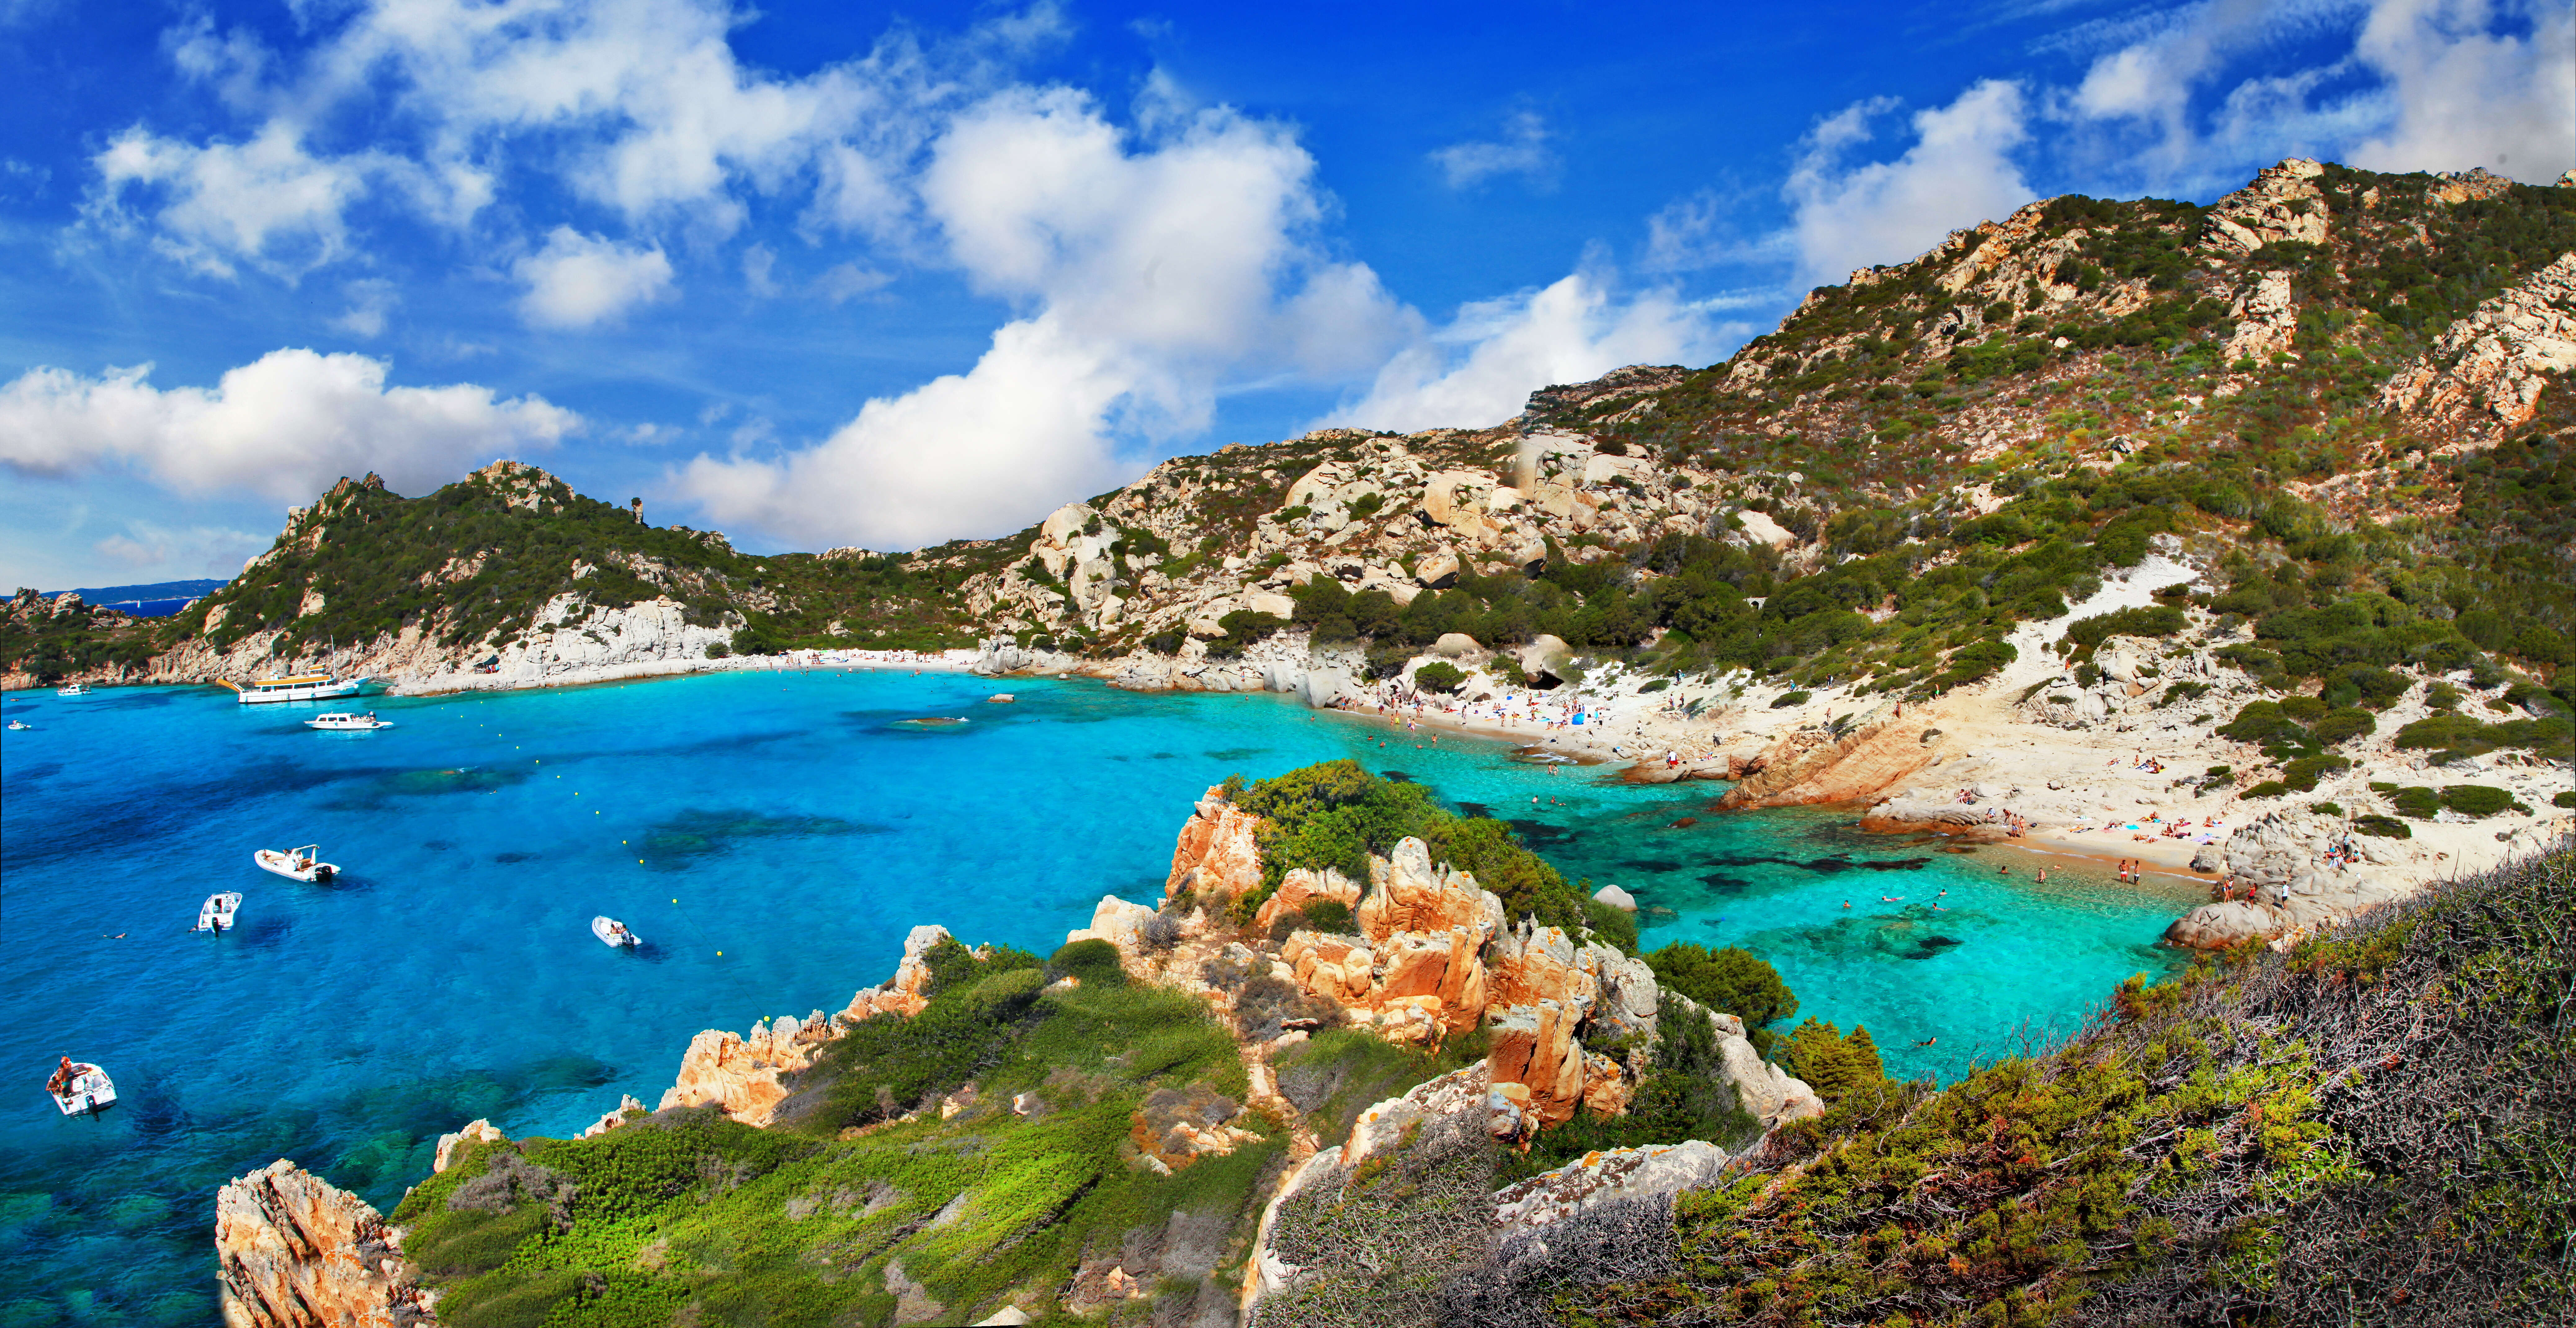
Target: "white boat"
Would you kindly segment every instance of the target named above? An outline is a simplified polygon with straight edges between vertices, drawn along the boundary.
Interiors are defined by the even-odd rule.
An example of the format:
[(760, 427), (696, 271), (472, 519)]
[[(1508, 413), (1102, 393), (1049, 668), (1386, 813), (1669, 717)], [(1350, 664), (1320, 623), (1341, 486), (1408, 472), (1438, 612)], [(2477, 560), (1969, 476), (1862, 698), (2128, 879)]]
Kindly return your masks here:
[(237, 692), (240, 703), (247, 704), (334, 699), (359, 693), (367, 679), (338, 680), (326, 672), (257, 679), (246, 685), (221, 680), (218, 685), (229, 687)]
[(221, 892), (208, 897), (203, 904), (195, 926), (192, 930), (202, 932), (211, 931), (219, 934), (232, 929), (235, 924), (235, 915), (243, 897), (238, 892)]
[(91, 690), (87, 684), (75, 682), (56, 689), (56, 696), (61, 697), (78, 697), (88, 695)]
[(393, 727), (392, 722), (379, 720), (373, 711), (363, 713), (351, 712), (325, 712), (305, 721), (307, 726), (317, 730), (337, 732), (369, 732)]
[(590, 925), (594, 935), (605, 944), (613, 948), (632, 948), (640, 945), (640, 939), (621, 922), (603, 915), (595, 917)]
[(70, 1065), (68, 1079), (59, 1086), (49, 1081), (48, 1090), (65, 1116), (96, 1113), (115, 1103), (117, 1096), (113, 1083), (100, 1067), (90, 1063), (75, 1062)]
[(318, 845), (309, 844), (285, 851), (263, 849), (255, 851), (254, 860), (258, 866), (275, 874), (306, 883), (328, 884), (339, 870), (335, 865), (318, 860)]
[(31, 730), (34, 726), (27, 724), (21, 720), (12, 719), (7, 723), (6, 728), (12, 731), (18, 731)]

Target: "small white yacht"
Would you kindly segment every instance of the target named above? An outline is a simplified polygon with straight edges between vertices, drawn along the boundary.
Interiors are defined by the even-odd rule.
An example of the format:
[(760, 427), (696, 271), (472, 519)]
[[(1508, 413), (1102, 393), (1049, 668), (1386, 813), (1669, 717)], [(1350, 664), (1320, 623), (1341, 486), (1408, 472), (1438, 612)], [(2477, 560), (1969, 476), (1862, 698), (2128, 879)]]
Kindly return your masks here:
[(289, 850), (260, 849), (254, 852), (255, 865), (275, 874), (305, 883), (328, 884), (339, 871), (336, 865), (318, 860), (318, 845), (309, 844)]
[(594, 918), (590, 929), (601, 942), (613, 948), (627, 949), (637, 947), (641, 940), (621, 922), (603, 915)]
[(307, 726), (317, 730), (335, 732), (368, 732), (395, 727), (391, 722), (378, 719), (374, 712), (325, 712), (305, 721)]
[(92, 690), (86, 683), (74, 682), (56, 689), (56, 696), (61, 697), (78, 697), (88, 695)]
[(11, 731), (21, 731), (32, 730), (34, 726), (28, 724), (21, 720), (12, 719), (7, 723), (6, 728)]
[(58, 1071), (47, 1087), (63, 1115), (69, 1116), (96, 1113), (115, 1103), (117, 1096), (113, 1083), (100, 1067), (91, 1063), (73, 1062)]
[(202, 905), (194, 931), (220, 933), (231, 930), (235, 925), (235, 916), (243, 896), (237, 892), (220, 892), (208, 897)]
[(240, 703), (249, 704), (333, 699), (358, 694), (366, 682), (365, 678), (339, 680), (326, 672), (257, 679), (246, 685), (220, 680), (218, 684), (236, 690)]

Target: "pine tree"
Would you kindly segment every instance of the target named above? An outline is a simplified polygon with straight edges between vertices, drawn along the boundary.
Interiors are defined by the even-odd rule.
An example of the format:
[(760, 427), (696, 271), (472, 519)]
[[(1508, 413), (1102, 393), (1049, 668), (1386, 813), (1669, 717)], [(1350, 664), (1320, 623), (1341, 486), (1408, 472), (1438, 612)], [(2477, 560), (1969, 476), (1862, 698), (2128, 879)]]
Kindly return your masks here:
[(1872, 1037), (1864, 1025), (1857, 1025), (1844, 1041), (1844, 1049), (1852, 1081), (1851, 1087), (1867, 1087), (1883, 1082), (1886, 1078), (1880, 1053)]

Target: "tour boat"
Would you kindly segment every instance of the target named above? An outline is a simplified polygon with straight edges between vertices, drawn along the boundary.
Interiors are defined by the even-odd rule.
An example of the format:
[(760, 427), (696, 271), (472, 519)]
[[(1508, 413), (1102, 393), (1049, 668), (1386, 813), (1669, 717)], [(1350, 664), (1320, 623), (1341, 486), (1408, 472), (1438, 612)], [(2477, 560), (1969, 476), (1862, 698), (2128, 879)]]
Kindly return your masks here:
[(335, 865), (318, 861), (318, 845), (309, 844), (285, 851), (263, 849), (255, 851), (254, 860), (258, 866), (275, 874), (306, 883), (328, 884), (339, 870)]
[(603, 915), (594, 918), (590, 929), (601, 942), (613, 948), (632, 948), (640, 945), (640, 939), (621, 922)]
[(88, 695), (91, 690), (86, 683), (74, 682), (56, 689), (56, 695), (60, 697), (78, 697)]
[(240, 703), (247, 704), (334, 699), (359, 693), (367, 679), (340, 680), (327, 673), (312, 673), (252, 680), (247, 686), (222, 679), (218, 684), (236, 690)]
[(67, 1085), (56, 1090), (49, 1082), (48, 1090), (65, 1116), (96, 1113), (115, 1103), (117, 1096), (113, 1083), (100, 1067), (92, 1063), (74, 1062), (71, 1066), (71, 1076)]
[(371, 710), (362, 714), (355, 712), (325, 712), (305, 721), (307, 726), (317, 730), (337, 732), (368, 732), (393, 727), (392, 722), (379, 720)]
[(203, 903), (194, 930), (200, 932), (211, 931), (219, 934), (232, 929), (235, 924), (235, 915), (243, 897), (237, 892), (221, 892), (210, 896)]

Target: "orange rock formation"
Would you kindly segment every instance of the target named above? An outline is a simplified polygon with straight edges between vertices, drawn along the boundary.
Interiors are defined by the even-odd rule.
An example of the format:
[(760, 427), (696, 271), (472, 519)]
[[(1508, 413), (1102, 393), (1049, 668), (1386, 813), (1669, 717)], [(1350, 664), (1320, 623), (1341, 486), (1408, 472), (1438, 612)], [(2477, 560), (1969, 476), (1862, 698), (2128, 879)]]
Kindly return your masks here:
[(426, 1319), (429, 1311), (413, 1270), (401, 1257), (400, 1236), (371, 1206), (283, 1159), (228, 1183), (217, 1193), (215, 1238), (221, 1309), (227, 1328), (385, 1328)]

